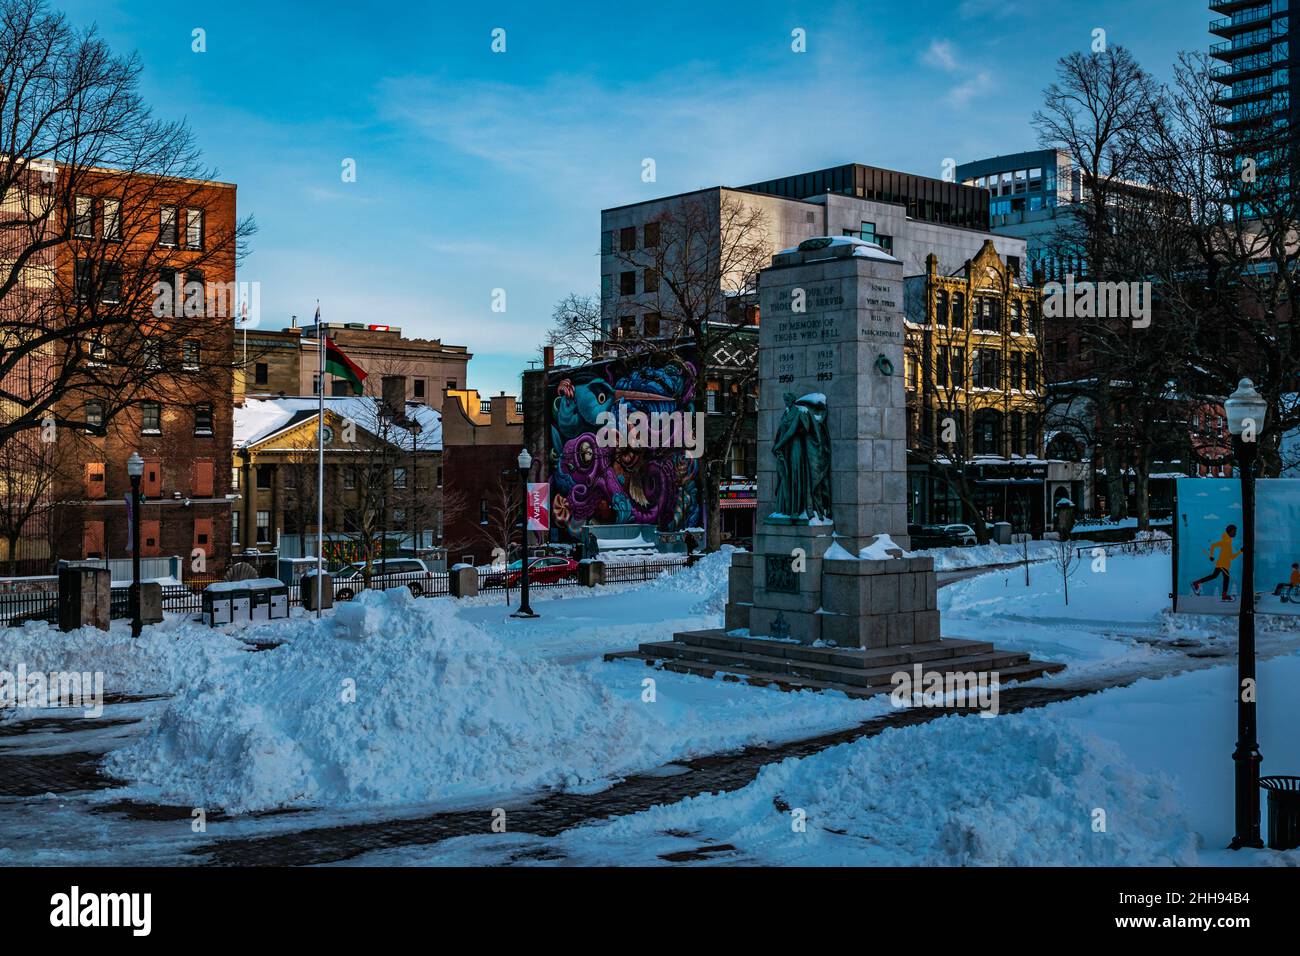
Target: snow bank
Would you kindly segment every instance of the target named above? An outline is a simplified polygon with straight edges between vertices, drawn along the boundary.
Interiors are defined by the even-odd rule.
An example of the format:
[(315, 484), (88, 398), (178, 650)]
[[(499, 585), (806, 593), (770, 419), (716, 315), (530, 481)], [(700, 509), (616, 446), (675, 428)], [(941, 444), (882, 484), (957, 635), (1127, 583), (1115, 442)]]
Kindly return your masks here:
[[(1139, 771), (1116, 745), (1062, 722), (1056, 714), (1033, 712), (986, 720), (953, 716), (915, 727), (888, 730), (878, 736), (765, 768), (751, 785), (730, 794), (702, 796), (566, 835), (566, 844), (601, 846), (600, 855), (663, 840), (664, 831), (710, 834), (714, 841), (733, 844), (752, 863), (830, 865), (1187, 865), (1196, 863), (1196, 837), (1182, 811), (1174, 784), (1167, 776)], [(806, 812), (806, 832), (796, 832), (791, 823), (794, 808)], [(1105, 812), (1105, 832), (1094, 832), (1097, 809)]]
[(415, 600), (403, 589), (364, 592), (355, 603), (363, 606), (360, 640), (341, 640), (316, 631), (268, 653), (239, 655), (222, 660), (177, 694), (147, 736), (108, 757), (105, 771), (130, 782), (129, 793), (189, 805), (252, 811), (284, 806), (406, 803), (589, 782), (620, 771), (643, 749), (650, 724), (585, 676), (544, 661), (523, 659), (478, 628), (456, 619), (452, 601)]

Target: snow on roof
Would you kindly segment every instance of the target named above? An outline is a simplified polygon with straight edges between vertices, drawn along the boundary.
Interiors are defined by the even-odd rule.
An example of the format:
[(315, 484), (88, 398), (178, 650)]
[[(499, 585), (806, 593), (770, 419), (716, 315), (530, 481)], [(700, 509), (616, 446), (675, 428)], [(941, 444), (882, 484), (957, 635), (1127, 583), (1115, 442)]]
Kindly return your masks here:
[[(250, 398), (234, 409), (233, 444), (237, 449), (257, 443), (298, 422), (316, 418), (320, 401), (314, 396), (277, 398)], [(324, 401), (326, 410), (339, 418), (353, 419), (361, 429), (374, 433), (378, 427), (379, 401), (372, 396), (347, 396), (343, 397), (326, 397)], [(420, 451), (436, 451), (442, 448), (441, 413), (420, 403), (406, 402), (406, 415), (421, 425), (416, 445)], [(411, 431), (396, 424), (390, 432), (390, 440), (393, 445), (406, 450), (411, 448)]]

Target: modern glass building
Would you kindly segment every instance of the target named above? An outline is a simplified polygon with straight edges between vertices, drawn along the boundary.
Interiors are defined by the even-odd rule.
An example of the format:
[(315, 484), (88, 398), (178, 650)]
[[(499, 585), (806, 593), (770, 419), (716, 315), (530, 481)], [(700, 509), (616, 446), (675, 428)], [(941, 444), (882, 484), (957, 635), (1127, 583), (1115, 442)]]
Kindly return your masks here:
[(859, 164), (847, 164), (808, 173), (794, 175), (738, 187), (742, 190), (802, 200), (831, 193), (906, 206), (907, 217), (916, 220), (987, 231), (989, 224), (989, 192), (958, 183)]
[[(1300, 99), (1291, 87), (1298, 79), (1291, 70), (1292, 28), (1289, 18), (1289, 0), (1210, 0), (1209, 6), (1212, 12), (1226, 15), (1211, 21), (1210, 32), (1222, 40), (1211, 45), (1209, 54), (1222, 64), (1214, 69), (1213, 78), (1224, 87), (1217, 101), (1228, 112), (1218, 125), (1242, 145), (1242, 157), (1251, 156), (1261, 171), (1294, 145), (1292, 138), (1300, 127), (1292, 110)], [(1285, 188), (1289, 183), (1289, 170), (1269, 179)]]

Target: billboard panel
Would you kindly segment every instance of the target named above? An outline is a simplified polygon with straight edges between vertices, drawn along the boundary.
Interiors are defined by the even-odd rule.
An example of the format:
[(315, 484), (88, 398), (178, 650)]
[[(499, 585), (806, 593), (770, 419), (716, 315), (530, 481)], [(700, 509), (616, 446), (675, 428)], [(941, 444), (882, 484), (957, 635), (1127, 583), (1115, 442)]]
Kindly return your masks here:
[[(1242, 535), (1240, 481), (1235, 478), (1180, 478), (1177, 483), (1175, 610), (1182, 612), (1236, 614), (1241, 597)], [(1300, 614), (1300, 479), (1261, 479), (1256, 482), (1255, 606), (1258, 613)]]

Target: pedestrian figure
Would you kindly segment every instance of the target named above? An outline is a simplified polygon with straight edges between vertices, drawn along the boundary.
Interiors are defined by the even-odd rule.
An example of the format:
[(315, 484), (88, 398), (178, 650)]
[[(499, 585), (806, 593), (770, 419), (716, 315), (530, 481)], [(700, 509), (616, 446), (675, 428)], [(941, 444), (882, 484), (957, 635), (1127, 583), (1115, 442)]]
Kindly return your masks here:
[(1289, 581), (1278, 583), (1275, 588), (1273, 594), (1281, 596), (1284, 603), (1300, 596), (1300, 586), (1300, 563), (1292, 563)]
[(1200, 586), (1219, 577), (1223, 579), (1221, 595), (1221, 601), (1233, 601), (1232, 597), (1229, 593), (1231, 564), (1243, 551), (1232, 551), (1232, 540), (1237, 531), (1236, 525), (1228, 525), (1223, 536), (1207, 550), (1208, 556), (1214, 561), (1215, 567), (1211, 574), (1192, 582), (1192, 590), (1197, 595), (1201, 595)]

